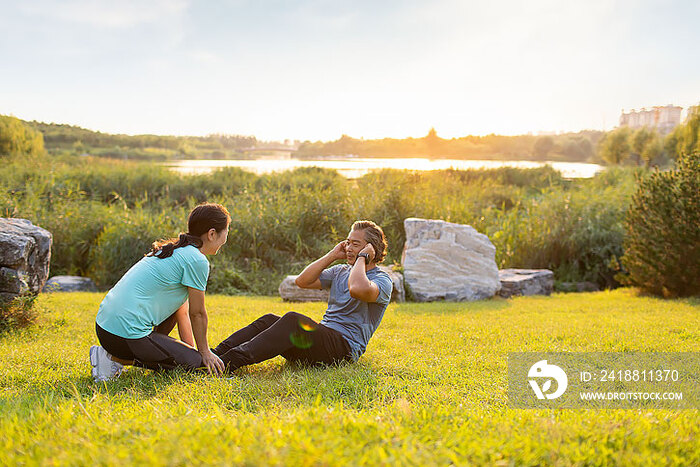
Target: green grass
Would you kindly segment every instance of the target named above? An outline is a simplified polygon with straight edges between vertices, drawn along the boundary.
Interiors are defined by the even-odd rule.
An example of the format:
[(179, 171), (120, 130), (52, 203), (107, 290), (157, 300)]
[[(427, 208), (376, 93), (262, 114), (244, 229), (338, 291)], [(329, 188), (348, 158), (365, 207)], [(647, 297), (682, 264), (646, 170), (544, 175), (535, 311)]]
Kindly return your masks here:
[[(603, 465), (700, 465), (700, 414), (695, 410), (516, 410), (507, 408), (506, 355), (512, 351), (700, 351), (700, 303), (697, 299), (668, 301), (638, 296), (631, 288), (609, 292), (491, 300), (473, 303), (391, 304), (365, 355), (356, 363), (327, 368), (292, 368), (280, 357), (246, 369), (231, 380), (188, 374), (155, 375), (145, 370), (131, 368), (119, 380), (103, 384), (92, 383), (87, 358), (88, 347), (96, 342), (93, 319), (103, 294), (82, 293), (41, 295), (38, 301), (41, 319), (34, 327), (0, 336), (0, 465), (31, 464), (138, 464), (161, 465), (207, 464), (340, 465), (374, 464)], [(211, 344), (266, 312), (281, 313), (292, 309), (320, 319), (324, 304), (285, 304), (275, 297), (208, 297)]]

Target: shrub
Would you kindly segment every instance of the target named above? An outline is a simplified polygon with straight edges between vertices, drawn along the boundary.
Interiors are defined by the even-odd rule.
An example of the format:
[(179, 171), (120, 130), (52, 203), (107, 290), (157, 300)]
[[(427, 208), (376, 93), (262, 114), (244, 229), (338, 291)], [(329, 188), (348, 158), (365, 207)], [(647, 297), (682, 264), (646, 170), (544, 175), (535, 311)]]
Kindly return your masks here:
[(0, 297), (0, 332), (8, 329), (27, 326), (36, 320), (37, 314), (34, 305), (37, 295), (31, 294), (19, 296), (11, 300), (4, 300)]
[(97, 240), (102, 232), (105, 224), (118, 224), (127, 212), (94, 201), (81, 199), (58, 199), (51, 209), (42, 210), (32, 217), (34, 222), (51, 232), (53, 236), (51, 252), (51, 275), (75, 275), (84, 276), (88, 274), (92, 249), (95, 247)]
[(254, 291), (253, 287), (248, 282), (241, 274), (230, 265), (222, 261), (218, 261), (215, 259), (209, 258), (212, 263), (207, 289), (208, 293), (214, 293), (232, 295)]
[(611, 168), (589, 180), (581, 180), (567, 190), (555, 188), (546, 191), (539, 196), (522, 200), (512, 210), (493, 210), (484, 214), (487, 219), (483, 232), (490, 237), (497, 249), (496, 260), (500, 268), (545, 268), (553, 270), (557, 279), (563, 281), (592, 281), (603, 287), (613, 287), (618, 285), (614, 278), (619, 269), (618, 259), (623, 253), (623, 229), (622, 220), (634, 187), (633, 171), (628, 169)]
[(629, 275), (620, 277), (627, 283), (637, 285), (647, 292), (667, 297), (700, 295), (700, 152), (689, 155), (683, 155), (678, 159), (676, 169), (665, 172), (656, 171), (648, 177), (640, 181), (625, 221), (625, 254), (621, 260)]
[(158, 213), (141, 210), (133, 210), (128, 212), (114, 223), (105, 226), (90, 254), (90, 276), (98, 285), (111, 287), (139, 260), (150, 251), (151, 245), (157, 239), (174, 237), (186, 229), (187, 212), (181, 209), (172, 210)]

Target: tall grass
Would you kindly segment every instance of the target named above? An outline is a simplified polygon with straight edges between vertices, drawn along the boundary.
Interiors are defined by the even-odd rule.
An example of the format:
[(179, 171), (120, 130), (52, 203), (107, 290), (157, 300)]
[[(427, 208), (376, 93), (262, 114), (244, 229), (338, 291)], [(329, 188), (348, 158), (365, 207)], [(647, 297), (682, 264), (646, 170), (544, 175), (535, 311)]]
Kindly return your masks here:
[(405, 236), (403, 220), (408, 217), (432, 218), (471, 225), (489, 236), (497, 248), (498, 267), (543, 267), (553, 269), (560, 280), (592, 280), (603, 286), (615, 286), (613, 277), (618, 269), (617, 259), (622, 253), (622, 220), (634, 187), (634, 169), (611, 169), (589, 180), (565, 180), (551, 168), (432, 171), (384, 170), (369, 173), (358, 180), (347, 180), (331, 169), (310, 168), (259, 176), (230, 167), (205, 175), (183, 176), (151, 164), (66, 156), (56, 157), (9, 158), (0, 176), (0, 215), (27, 218), (53, 232), (52, 273), (91, 275), (102, 287), (109, 287), (147, 251), (154, 239), (173, 236), (186, 229), (186, 213), (200, 201), (220, 202), (228, 207), (233, 217), (229, 242), (212, 261), (211, 287), (218, 292), (273, 293), (284, 274), (294, 273), (345, 237), (350, 224), (357, 219), (372, 219), (384, 228), (389, 244), (387, 263), (400, 262)]

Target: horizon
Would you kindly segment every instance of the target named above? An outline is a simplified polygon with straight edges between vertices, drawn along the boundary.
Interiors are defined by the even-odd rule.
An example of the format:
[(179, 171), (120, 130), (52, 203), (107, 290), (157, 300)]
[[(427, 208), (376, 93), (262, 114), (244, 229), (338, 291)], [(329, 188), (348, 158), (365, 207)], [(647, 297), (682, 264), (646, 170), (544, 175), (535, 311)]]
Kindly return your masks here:
[(43, 0), (29, 4), (6, 2), (0, 22), (0, 60), (9, 65), (0, 85), (0, 113), (30, 121), (56, 122), (110, 134), (194, 136), (213, 134), (250, 135), (261, 141), (335, 141), (344, 134), (358, 139), (421, 138), (433, 127), (443, 139), (494, 134), (506, 136), (608, 131), (618, 125), (621, 111), (673, 104), (686, 110), (700, 101), (697, 84), (700, 68), (687, 44), (700, 43), (700, 32), (693, 23), (700, 14), (700, 4), (688, 1), (593, 1), (582, 6), (542, 0), (523, 5), (514, 0), (472, 5), (455, 0), (342, 4), (310, 0), (260, 3), (244, 0), (203, 5), (189, 0), (140, 2), (131, 0), (114, 4), (104, 1), (72, 0), (65, 2)]

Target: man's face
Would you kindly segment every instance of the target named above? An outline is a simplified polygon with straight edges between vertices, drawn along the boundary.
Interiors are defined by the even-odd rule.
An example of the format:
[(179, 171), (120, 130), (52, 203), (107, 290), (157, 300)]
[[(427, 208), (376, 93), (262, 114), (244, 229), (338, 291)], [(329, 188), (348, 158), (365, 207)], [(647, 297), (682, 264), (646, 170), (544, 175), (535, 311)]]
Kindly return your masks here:
[(365, 239), (364, 230), (355, 230), (351, 231), (347, 239), (346, 248), (346, 254), (347, 260), (349, 265), (354, 265), (358, 254), (368, 243)]

